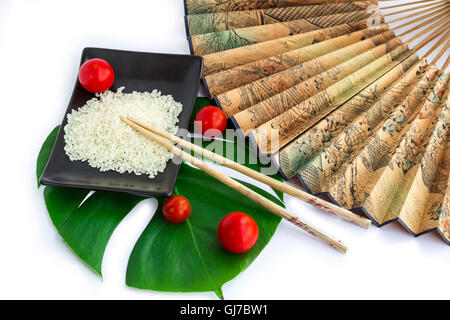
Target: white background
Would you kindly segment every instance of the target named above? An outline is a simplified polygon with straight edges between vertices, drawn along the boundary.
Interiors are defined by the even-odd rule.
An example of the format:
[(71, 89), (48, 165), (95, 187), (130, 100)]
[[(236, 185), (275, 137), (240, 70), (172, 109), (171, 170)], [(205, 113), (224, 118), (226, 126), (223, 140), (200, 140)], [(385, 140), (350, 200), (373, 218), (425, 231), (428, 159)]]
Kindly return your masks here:
[[(42, 298), (201, 299), (215, 299), (214, 293), (167, 293), (137, 290), (125, 286), (125, 273), (128, 257), (140, 233), (151, 218), (155, 208), (155, 200), (148, 200), (137, 207), (116, 230), (106, 250), (103, 265), (103, 281), (90, 271), (65, 245), (52, 225), (45, 208), (41, 189), (37, 191), (35, 179), (35, 161), (40, 147), (47, 134), (61, 121), (73, 88), (82, 48), (91, 46), (131, 50), (173, 53), (188, 53), (183, 20), (184, 12), (181, 0), (107, 1), (80, 0), (74, 1), (0, 0), (0, 86), (2, 115), (1, 130), (1, 160), (0, 271), (0, 298)], [(336, 252), (285, 222), (281, 224), (269, 245), (248, 269), (223, 287), (227, 299), (368, 298), (449, 298), (450, 278), (448, 274), (450, 259), (449, 248), (435, 232), (415, 239), (396, 223), (384, 227), (365, 230), (325, 214), (297, 200), (286, 196), (288, 209), (316, 223), (340, 238), (351, 247), (346, 255)]]

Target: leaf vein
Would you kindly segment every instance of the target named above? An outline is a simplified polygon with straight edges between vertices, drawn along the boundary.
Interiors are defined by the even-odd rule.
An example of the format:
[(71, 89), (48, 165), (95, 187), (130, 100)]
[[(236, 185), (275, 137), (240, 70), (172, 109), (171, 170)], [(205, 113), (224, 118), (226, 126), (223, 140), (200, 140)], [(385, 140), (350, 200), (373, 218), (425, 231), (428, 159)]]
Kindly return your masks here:
[[(206, 273), (209, 280), (210, 281), (213, 288), (216, 287), (216, 286), (207, 268), (206, 264), (200, 251), (190, 222), (189, 219), (185, 221), (186, 222), (190, 232), (192, 239), (195, 251), (196, 251), (198, 255), (201, 262), (202, 266)], [(217, 288), (214, 290), (219, 292), (222, 290), (219, 288)]]

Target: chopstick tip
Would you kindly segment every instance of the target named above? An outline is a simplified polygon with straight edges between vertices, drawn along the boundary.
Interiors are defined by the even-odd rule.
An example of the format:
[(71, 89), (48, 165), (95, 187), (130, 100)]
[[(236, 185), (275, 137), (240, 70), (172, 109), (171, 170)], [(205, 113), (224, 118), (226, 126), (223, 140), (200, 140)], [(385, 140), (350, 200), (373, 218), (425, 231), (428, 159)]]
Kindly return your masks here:
[(360, 225), (365, 228), (368, 229), (369, 229), (372, 223), (373, 222), (369, 219), (365, 218), (361, 221), (363, 221)]

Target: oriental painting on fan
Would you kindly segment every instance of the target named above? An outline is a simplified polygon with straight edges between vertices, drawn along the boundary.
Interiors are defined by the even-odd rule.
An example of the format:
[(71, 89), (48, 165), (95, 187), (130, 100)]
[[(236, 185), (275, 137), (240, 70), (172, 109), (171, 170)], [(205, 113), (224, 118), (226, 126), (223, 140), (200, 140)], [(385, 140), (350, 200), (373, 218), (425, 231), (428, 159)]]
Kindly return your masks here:
[(368, 217), (379, 227), (396, 220), (415, 236), (436, 230), (450, 245), (450, 132), (449, 93), (450, 1), (397, 1), (394, 6), (385, 1), (272, 0), (268, 1), (234, 0), (185, 0), (187, 34), (192, 54), (204, 57), (203, 83), (210, 97), (225, 113), (245, 139), (249, 139), (260, 154), (271, 158), (285, 179), (298, 179), (305, 190), (314, 195), (324, 195), (339, 206)]

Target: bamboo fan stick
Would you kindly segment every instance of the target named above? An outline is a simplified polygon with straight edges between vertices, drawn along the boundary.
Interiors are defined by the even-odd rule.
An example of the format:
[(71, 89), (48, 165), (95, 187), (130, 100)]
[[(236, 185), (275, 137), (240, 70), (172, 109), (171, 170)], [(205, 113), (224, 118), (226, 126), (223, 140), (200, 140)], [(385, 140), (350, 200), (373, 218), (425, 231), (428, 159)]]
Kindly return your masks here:
[(440, 9), (438, 13), (434, 13), (408, 21), (403, 24), (397, 26), (391, 29), (393, 30), (397, 30), (410, 25), (416, 23), (420, 21), (424, 18), (431, 18), (427, 20), (415, 27), (413, 27), (417, 29), (422, 27), (426, 25), (439, 17), (446, 16), (447, 16), (450, 11), (450, 8), (448, 9), (442, 13), (440, 13)]
[(203, 162), (173, 145), (169, 140), (157, 135), (150, 131), (145, 129), (133, 122), (121, 116), (121, 120), (128, 125), (145, 136), (156, 142), (168, 150), (182, 159), (192, 164), (196, 167), (202, 170), (231, 188), (237, 191), (251, 199), (277, 215), (287, 220), (314, 236), (329, 244), (332, 247), (344, 253), (347, 251), (347, 247), (339, 240), (325, 233), (294, 215), (285, 209), (250, 189), (233, 179), (223, 174), (207, 165)]
[(369, 228), (371, 221), (367, 219), (347, 210), (311, 195), (305, 192), (258, 172), (203, 148), (197, 145), (191, 143), (174, 135), (156, 129), (148, 126), (132, 118), (128, 117), (129, 120), (144, 128), (169, 140), (177, 144), (218, 163), (244, 174), (276, 189), (307, 202), (328, 212), (336, 215), (346, 220), (354, 223), (365, 228)]
[[(423, 57), (425, 58), (427, 57), (443, 44), (450, 36), (450, 30), (446, 32), (433, 46), (430, 50), (425, 53)], [(441, 53), (443, 54), (445, 51), (445, 50)], [(440, 58), (439, 56), (438, 60)], [(432, 64), (434, 64), (433, 62)]]
[[(417, 4), (431, 2), (436, 1), (434, 0), (421, 0), (423, 1), (418, 1), (414, 2), (404, 3), (396, 5), (389, 6), (385, 7), (381, 7), (380, 9), (388, 9), (400, 7), (412, 5)], [(390, 0), (379, 0), (379, 2), (388, 1), (392, 1)]]
[[(450, 63), (450, 55), (448, 55), (446, 60), (444, 64), (441, 69), (442, 70), (446, 70), (448, 66)], [(448, 50), (448, 45), (447, 48)]]
[[(412, 49), (416, 51), (420, 50), (422, 48), (427, 44), (433, 40), (445, 31), (446, 31), (448, 27), (448, 23), (447, 23), (443, 25), (442, 26), (427, 37), (414, 47)], [(418, 37), (416, 36), (411, 39), (415, 39)], [(409, 42), (413, 40), (409, 40), (408, 42)]]
[(421, 37), (426, 34), (430, 31), (433, 30), (438, 27), (447, 25), (449, 20), (448, 18), (446, 19), (442, 19), (422, 30), (415, 35), (406, 41), (411, 42)]
[[(402, 10), (384, 14), (385, 17), (398, 14), (407, 12), (415, 10), (432, 6), (435, 6), (439, 4), (448, 3), (446, 0), (442, 0), (442, 1), (431, 3), (430, 3), (420, 6), (415, 7)], [(387, 8), (381, 8), (382, 10)], [(433, 8), (438, 8), (436, 7), (435, 7)]]
[[(400, 37), (422, 28), (428, 25), (434, 21), (437, 21), (444, 17), (447, 17), (448, 20), (448, 12), (445, 12), (438, 15), (434, 16), (418, 25), (413, 27), (414, 28), (409, 29), (402, 33), (398, 35)], [(393, 28), (390, 29), (394, 31), (404, 27), (405, 26), (410, 24), (411, 23), (406, 23), (406, 24)]]
[[(444, 46), (432, 61), (431, 63), (432, 65), (436, 64), (438, 60), (442, 57), (445, 52), (450, 49), (450, 41), (447, 41), (446, 45)], [(443, 37), (448, 39), (450, 32), (450, 31), (448, 32), (447, 32), (446, 36)], [(446, 68), (447, 67), (443, 67), (442, 70), (445, 70)], [(448, 59), (450, 56), (446, 59), (448, 60)]]
[(433, 15), (437, 13), (440, 13), (448, 10), (450, 4), (443, 4), (443, 5), (425, 10), (420, 11), (406, 16), (395, 19), (391, 21), (388, 21), (388, 23), (394, 23), (407, 19), (412, 18), (412, 17), (426, 13), (436, 9), (439, 7), (440, 9), (427, 14), (428, 15), (421, 16), (413, 20), (411, 20), (416, 22)]

